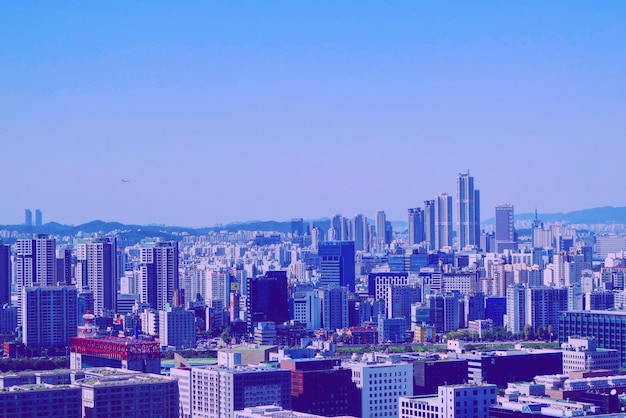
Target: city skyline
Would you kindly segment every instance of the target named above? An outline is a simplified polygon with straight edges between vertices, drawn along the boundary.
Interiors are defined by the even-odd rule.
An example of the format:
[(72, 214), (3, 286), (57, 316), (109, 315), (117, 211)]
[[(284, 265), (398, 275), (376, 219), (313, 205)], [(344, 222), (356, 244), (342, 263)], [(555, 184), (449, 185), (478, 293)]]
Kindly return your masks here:
[(521, 4), (452, 4), (348, 2), (280, 5), (255, 4), (129, 5), (38, 5), (37, 9), (14, 4), (1, 6), (0, 47), (0, 110), (3, 192), (1, 224), (21, 224), (25, 208), (40, 208), (46, 221), (75, 225), (97, 219), (127, 223), (202, 226), (257, 219), (317, 218), (338, 213), (350, 217), (361, 212), (372, 218), (382, 208), (389, 220), (407, 220), (406, 211), (442, 193), (455, 194), (455, 174), (469, 170), (480, 188), (481, 219), (492, 218), (496, 204), (514, 204), (516, 213), (571, 211), (590, 207), (625, 206), (625, 200), (611, 189), (621, 174), (621, 155), (626, 151), (624, 107), (626, 93), (624, 3), (602, 5), (532, 2)]

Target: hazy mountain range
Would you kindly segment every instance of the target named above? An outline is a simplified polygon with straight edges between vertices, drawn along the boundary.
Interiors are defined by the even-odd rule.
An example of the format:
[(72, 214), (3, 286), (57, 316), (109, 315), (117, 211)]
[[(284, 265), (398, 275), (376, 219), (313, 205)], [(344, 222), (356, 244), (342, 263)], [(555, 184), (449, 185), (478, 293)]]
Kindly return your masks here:
[[(165, 239), (175, 239), (183, 234), (194, 235), (202, 235), (212, 231), (225, 231), (234, 232), (242, 230), (253, 231), (273, 231), (286, 233), (291, 232), (291, 221), (256, 221), (239, 222), (200, 228), (158, 225), (128, 225), (115, 222), (108, 222), (96, 220), (80, 225), (64, 225), (53, 222), (47, 223), (39, 227), (22, 225), (0, 225), (0, 230), (16, 231), (20, 234), (42, 233), (63, 236), (74, 236), (80, 233), (110, 233), (115, 231), (120, 238), (129, 243), (135, 242), (145, 237), (161, 237)], [(567, 224), (626, 224), (626, 207), (608, 207), (603, 207), (579, 210), (566, 213), (539, 213), (538, 218), (545, 223), (561, 222)], [(329, 218), (324, 218), (304, 221), (312, 224), (325, 231), (329, 228)], [(534, 213), (515, 214), (515, 221), (531, 220), (535, 217)], [(407, 221), (391, 221), (395, 230), (402, 231), (408, 227)], [(483, 225), (493, 225), (495, 221), (494, 217), (484, 220)], [(4, 238), (5, 243), (13, 241)], [(369, 222), (375, 222), (371, 218)]]

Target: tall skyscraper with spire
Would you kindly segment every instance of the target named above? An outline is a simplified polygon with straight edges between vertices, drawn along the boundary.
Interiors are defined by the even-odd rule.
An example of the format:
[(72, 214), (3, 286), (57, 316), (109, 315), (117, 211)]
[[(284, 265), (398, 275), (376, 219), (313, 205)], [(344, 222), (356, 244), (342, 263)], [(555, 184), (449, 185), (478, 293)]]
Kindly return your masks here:
[(474, 189), (474, 178), (469, 175), (469, 170), (465, 173), (461, 173), (457, 176), (456, 201), (456, 226), (457, 232), (458, 248), (461, 249), (469, 245), (480, 245), (480, 216), (479, 191)]

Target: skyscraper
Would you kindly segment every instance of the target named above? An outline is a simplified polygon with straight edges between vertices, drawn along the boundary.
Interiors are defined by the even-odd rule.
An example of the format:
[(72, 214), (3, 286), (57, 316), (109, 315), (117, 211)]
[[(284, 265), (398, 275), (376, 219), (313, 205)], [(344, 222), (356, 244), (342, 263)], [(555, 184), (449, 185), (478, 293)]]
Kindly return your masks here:
[(435, 200), (428, 200), (424, 202), (424, 238), (428, 245), (430, 250), (434, 250), (436, 242), (435, 211)]
[(425, 223), (424, 210), (417, 208), (409, 208), (408, 211), (409, 237), (409, 245), (411, 246), (425, 241)]
[(10, 304), (11, 300), (11, 285), (10, 246), (4, 244), (0, 238), (0, 308), (5, 304)]
[(512, 205), (508, 204), (503, 204), (495, 207), (495, 231), (496, 251), (501, 254), (505, 249), (509, 249), (513, 250), (516, 249), (516, 243), (514, 227), (514, 209)]
[(287, 275), (286, 271), (268, 271), (264, 276), (250, 277), (247, 280), (247, 286), (248, 292), (246, 300), (246, 305), (248, 325), (249, 331), (253, 329), (258, 322), (265, 322), (272, 321), (279, 324), (289, 320), (288, 297), (288, 288)]
[(320, 287), (341, 286), (345, 286), (351, 291), (355, 291), (355, 246), (353, 241), (336, 241), (334, 242), (324, 242), (319, 244), (318, 251), (320, 262)]
[(293, 237), (297, 236), (302, 237), (304, 234), (304, 225), (303, 218), (292, 218), (291, 223), (291, 230)]
[(179, 288), (179, 283), (178, 268), (179, 258), (178, 243), (174, 241), (165, 241), (143, 240), (140, 245), (141, 252), (140, 256), (141, 272), (141, 302), (149, 304), (151, 308), (158, 310), (164, 310), (167, 303), (172, 304), (174, 291)]
[(33, 226), (33, 222), (32, 211), (29, 209), (25, 209), (25, 225), (28, 226)]
[(474, 178), (469, 175), (469, 170), (465, 173), (460, 173), (457, 177), (457, 194), (456, 199), (457, 217), (456, 221), (458, 238), (458, 248), (462, 250), (465, 246), (472, 245), (480, 245), (480, 235), (479, 191), (474, 189)]
[(344, 218), (340, 214), (336, 214), (331, 217), (330, 223), (330, 227), (334, 230), (334, 237), (329, 237), (329, 241), (343, 241), (349, 239), (349, 233), (348, 220)]
[(97, 316), (104, 316), (111, 315), (117, 311), (117, 283), (118, 279), (117, 274), (117, 249), (116, 238), (108, 237), (91, 237), (82, 239), (76, 242), (76, 253), (77, 261), (76, 270), (77, 286), (81, 292), (88, 289), (92, 292), (94, 301), (94, 310), (93, 314)]
[(362, 214), (358, 214), (354, 216), (353, 225), (353, 238), (356, 251), (360, 251), (369, 252), (369, 231), (368, 227), (367, 218)]
[(24, 343), (31, 348), (39, 350), (46, 347), (58, 347), (69, 346), (71, 336), (76, 336), (77, 330), (77, 289), (73, 286), (36, 286), (22, 289), (23, 311), (22, 331)]
[(53, 286), (57, 284), (56, 273), (56, 240), (46, 235), (41, 234), (33, 238), (24, 238), (18, 239), (16, 244), (15, 267), (15, 275), (18, 298), (18, 322), (21, 323), (22, 315), (21, 307), (22, 289), (27, 287), (38, 286)]
[(36, 209), (35, 214), (35, 226), (42, 226), (43, 222), (42, 216), (42, 212), (40, 209)]
[(378, 211), (376, 215), (376, 243), (379, 250), (383, 249), (386, 243), (387, 244), (385, 235), (386, 227), (386, 215), (384, 211)]
[(435, 243), (434, 248), (436, 251), (445, 247), (449, 247), (453, 245), (453, 233), (452, 210), (452, 197), (444, 193), (443, 193), (435, 198), (434, 212), (435, 216), (434, 224), (435, 228)]

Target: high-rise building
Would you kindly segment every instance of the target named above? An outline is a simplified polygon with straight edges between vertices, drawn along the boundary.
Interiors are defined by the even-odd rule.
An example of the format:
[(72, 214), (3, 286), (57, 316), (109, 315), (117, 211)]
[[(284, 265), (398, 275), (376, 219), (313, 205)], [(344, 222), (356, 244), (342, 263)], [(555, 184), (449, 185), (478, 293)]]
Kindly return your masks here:
[(141, 270), (141, 301), (150, 305), (153, 309), (164, 310), (167, 304), (172, 304), (173, 300), (174, 290), (179, 289), (179, 275), (178, 268), (179, 258), (178, 243), (174, 241), (165, 241), (143, 240), (140, 245), (141, 252), (140, 256)]
[(268, 271), (264, 276), (250, 277), (247, 280), (247, 291), (246, 306), (248, 326), (248, 330), (252, 331), (258, 322), (267, 322), (271, 321), (280, 324), (289, 320), (287, 276), (286, 271)]
[(49, 347), (62, 347), (70, 345), (70, 337), (77, 335), (77, 289), (73, 286), (38, 286), (22, 288), (23, 313), (22, 318), (22, 330), (24, 344), (33, 349), (38, 350)]
[(386, 240), (386, 215), (384, 211), (378, 211), (376, 215), (376, 242), (379, 248), (380, 249), (384, 248), (385, 244), (390, 244)]
[(161, 348), (171, 346), (177, 349), (187, 349), (196, 347), (195, 320), (195, 315), (193, 311), (187, 310), (181, 307), (166, 307), (166, 310), (159, 311), (159, 339)]
[(35, 214), (35, 226), (37, 226), (38, 227), (43, 225), (42, 212), (40, 209), (36, 209)]
[(355, 244), (351, 241), (336, 241), (332, 242), (323, 242), (318, 245), (318, 253), (320, 261), (320, 280), (319, 284), (322, 288), (334, 285), (347, 287), (351, 291), (355, 291)]
[(330, 224), (331, 229), (334, 231), (334, 236), (332, 239), (329, 237), (328, 241), (342, 241), (349, 240), (350, 236), (350, 231), (348, 219), (344, 218), (341, 214), (336, 214), (331, 217)]
[(423, 209), (417, 208), (409, 208), (408, 211), (409, 237), (409, 245), (412, 246), (420, 243), (426, 240), (425, 233), (425, 213)]
[(72, 283), (72, 256), (71, 249), (66, 247), (57, 248), (56, 269), (57, 280), (60, 284), (71, 285)]
[(354, 241), (355, 249), (357, 251), (369, 252), (370, 248), (369, 247), (370, 238), (369, 240), (369, 231), (367, 219), (363, 214), (358, 214), (354, 216), (353, 225), (353, 233), (352, 237)]
[(46, 286), (53, 286), (57, 284), (56, 271), (56, 243), (55, 239), (48, 236), (39, 234), (34, 238), (22, 238), (17, 240), (16, 245), (16, 254), (14, 259), (15, 265), (15, 274), (16, 288), (18, 296), (18, 322), (21, 323), (22, 318), (21, 301), (23, 288), (41, 285)]
[(443, 193), (435, 198), (434, 211), (435, 217), (434, 221), (435, 231), (435, 244), (433, 249), (438, 250), (447, 247), (451, 247), (453, 244), (452, 197), (444, 193)]
[(117, 248), (116, 237), (98, 237), (94, 236), (78, 240), (75, 246), (77, 262), (76, 269), (77, 286), (81, 292), (89, 289), (93, 295), (94, 305), (94, 315), (99, 317), (106, 316), (112, 316), (117, 310), (117, 271)]
[(25, 209), (25, 225), (28, 226), (33, 226), (33, 222), (32, 211), (29, 209)]
[(517, 246), (516, 242), (514, 226), (514, 209), (512, 205), (506, 204), (496, 206), (495, 211), (495, 230), (496, 252), (501, 253), (506, 249), (515, 250)]
[(11, 255), (10, 246), (4, 244), (0, 238), (0, 307), (6, 304), (11, 304)]
[(424, 238), (428, 245), (430, 250), (439, 249), (435, 247), (436, 243), (436, 238), (437, 230), (435, 222), (436, 220), (435, 204), (435, 200), (428, 200), (424, 202)]
[(316, 294), (321, 302), (322, 324), (322, 328), (333, 332), (339, 329), (345, 328), (349, 326), (348, 297), (348, 290), (346, 287), (330, 286), (332, 287), (317, 289)]
[(302, 237), (304, 234), (304, 225), (303, 218), (292, 218), (291, 223), (291, 230), (293, 237), (297, 236)]
[(526, 324), (530, 325), (535, 332), (539, 328), (548, 329), (548, 326), (557, 329), (559, 313), (568, 310), (568, 288), (564, 287), (559, 288), (543, 286), (531, 287), (526, 288)]
[(456, 201), (457, 215), (456, 221), (457, 227), (458, 248), (461, 249), (469, 245), (480, 245), (480, 221), (479, 198), (479, 191), (474, 189), (474, 178), (469, 175), (469, 170), (465, 173), (460, 173), (457, 177)]

